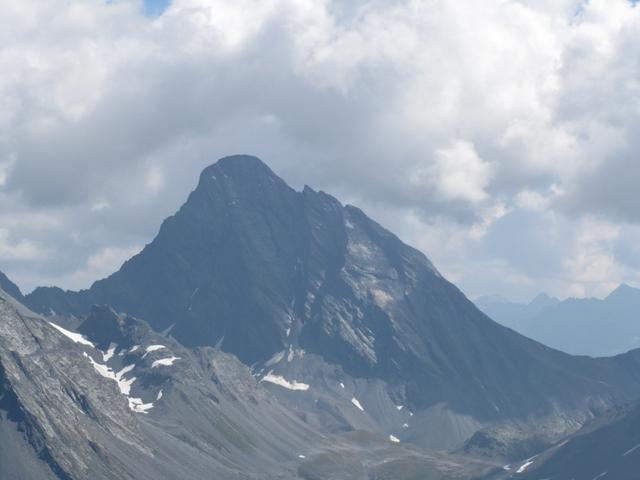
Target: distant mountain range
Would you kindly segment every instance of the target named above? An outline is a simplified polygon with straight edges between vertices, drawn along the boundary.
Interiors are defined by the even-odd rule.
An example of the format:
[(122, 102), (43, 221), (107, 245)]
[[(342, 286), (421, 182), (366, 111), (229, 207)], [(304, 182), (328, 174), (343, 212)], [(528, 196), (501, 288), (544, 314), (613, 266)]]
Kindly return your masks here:
[(196, 189), (176, 214), (164, 221), (156, 238), (112, 275), (79, 292), (40, 287), (26, 297), (5, 277), (0, 297), (0, 478), (195, 479), (203, 478), (278, 479), (464, 479), (512, 472), (501, 465), (524, 463), (527, 458), (558, 444), (598, 415), (640, 399), (640, 350), (604, 360), (570, 356), (533, 341), (491, 320), (439, 273), (429, 260), (355, 208), (308, 187), (296, 192), (254, 156), (237, 156), (224, 158), (203, 171)]
[(475, 303), (487, 315), (498, 322), (526, 336), (549, 346), (574, 355), (607, 356), (618, 354), (640, 347), (640, 290), (623, 284), (604, 299), (589, 298), (560, 300), (541, 294), (528, 304), (513, 303), (500, 296), (487, 296), (476, 299)]

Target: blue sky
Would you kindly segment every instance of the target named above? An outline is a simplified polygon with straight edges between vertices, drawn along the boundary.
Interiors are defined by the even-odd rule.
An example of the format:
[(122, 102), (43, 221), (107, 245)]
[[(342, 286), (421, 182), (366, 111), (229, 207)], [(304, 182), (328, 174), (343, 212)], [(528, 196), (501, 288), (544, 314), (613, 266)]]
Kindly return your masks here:
[(159, 15), (168, 7), (172, 0), (144, 0), (145, 10), (146, 13), (151, 16), (155, 16)]

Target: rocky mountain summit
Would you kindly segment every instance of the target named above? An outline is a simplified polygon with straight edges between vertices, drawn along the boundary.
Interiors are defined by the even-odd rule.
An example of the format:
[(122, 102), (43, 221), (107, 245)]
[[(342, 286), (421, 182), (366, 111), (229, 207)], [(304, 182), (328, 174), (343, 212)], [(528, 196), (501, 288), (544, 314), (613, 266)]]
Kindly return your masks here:
[[(420, 465), (450, 464), (447, 475), (462, 475), (458, 460), (425, 451), (454, 451), (468, 462), (517, 462), (558, 443), (601, 412), (640, 397), (640, 351), (605, 359), (574, 357), (546, 347), (492, 321), (447, 280), (422, 253), (409, 246), (357, 209), (309, 187), (296, 192), (256, 157), (236, 156), (222, 159), (202, 172), (197, 187), (177, 213), (164, 221), (156, 238), (112, 275), (77, 293), (53, 287), (39, 288), (24, 298), (26, 305), (42, 314), (72, 315), (80, 321), (72, 332), (91, 345), (73, 341), (74, 355), (110, 383), (126, 415), (136, 420), (144, 447), (164, 449), (177, 437), (194, 450), (193, 468), (210, 468), (211, 457), (222, 475), (237, 470), (266, 479), (282, 470), (285, 478), (324, 478), (322, 468), (303, 453), (305, 468), (290, 453), (304, 447), (318, 456), (328, 441), (345, 447), (321, 465), (338, 464), (360, 476), (379, 468), (376, 463), (355, 454), (364, 442), (382, 448), (413, 449)], [(240, 459), (254, 447), (261, 453), (245, 466)], [(393, 479), (412, 469), (402, 462)], [(287, 441), (273, 442), (274, 432)]]

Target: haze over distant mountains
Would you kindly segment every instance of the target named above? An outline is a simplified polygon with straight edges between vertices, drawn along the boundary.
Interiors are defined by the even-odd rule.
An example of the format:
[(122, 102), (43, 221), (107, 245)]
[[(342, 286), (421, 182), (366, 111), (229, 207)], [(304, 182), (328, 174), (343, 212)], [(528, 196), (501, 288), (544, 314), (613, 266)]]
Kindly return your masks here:
[[(0, 475), (18, 474), (39, 479), (62, 478), (139, 479), (205, 478), (203, 471), (218, 478), (268, 479), (395, 479), (430, 478), (460, 480), (489, 474), (504, 477), (533, 465), (526, 458), (556, 446), (596, 416), (640, 398), (640, 350), (604, 360), (571, 356), (531, 340), (491, 320), (440, 274), (424, 254), (407, 245), (360, 210), (309, 187), (296, 192), (255, 156), (226, 157), (203, 171), (196, 188), (178, 212), (164, 221), (156, 238), (115, 273), (78, 293), (53, 287), (39, 288), (25, 297), (5, 276), (0, 278), (13, 297), (0, 292), (0, 410), (0, 439), (25, 465), (0, 462)], [(516, 465), (514, 470), (501, 468), (506, 463)]]
[(541, 294), (528, 304), (512, 302), (497, 295), (481, 297), (475, 300), (476, 305), (490, 317), (500, 323), (544, 344), (568, 353), (576, 355), (609, 356), (621, 353), (640, 347), (640, 290), (623, 283), (604, 299), (588, 298), (582, 299), (572, 298), (561, 300)]

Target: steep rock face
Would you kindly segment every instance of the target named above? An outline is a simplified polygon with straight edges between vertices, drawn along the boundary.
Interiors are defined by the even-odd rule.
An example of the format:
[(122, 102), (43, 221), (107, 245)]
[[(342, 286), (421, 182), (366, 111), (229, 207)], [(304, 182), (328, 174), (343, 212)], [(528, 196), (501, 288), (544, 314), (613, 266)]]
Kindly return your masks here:
[[(142, 439), (136, 423), (113, 385), (96, 382), (96, 373), (75, 343), (59, 333), (48, 323), (17, 304), (11, 297), (0, 290), (0, 373), (2, 396), (5, 412), (2, 430), (7, 431), (14, 425), (14, 432), (20, 432), (21, 440), (7, 445), (20, 445), (31, 448), (33, 462), (26, 461), (22, 475), (34, 470), (62, 478), (79, 478), (91, 472), (97, 478), (109, 478), (107, 472), (110, 467), (114, 475), (122, 472), (116, 459), (99, 446), (108, 443), (143, 453)], [(9, 475), (5, 468), (23, 468), (10, 462), (0, 466), (3, 472)]]
[[(465, 418), (464, 438), (480, 425), (503, 420), (565, 422), (565, 429), (574, 429), (595, 412), (636, 396), (640, 393), (637, 371), (639, 354), (597, 361), (565, 355), (523, 337), (491, 321), (442, 276), (422, 253), (408, 246), (356, 208), (341, 205), (335, 198), (307, 187), (301, 192), (294, 191), (255, 157), (240, 156), (223, 159), (203, 171), (197, 188), (176, 214), (165, 221), (155, 239), (113, 275), (80, 292), (64, 292), (58, 289), (38, 289), (26, 299), (31, 307), (43, 312), (52, 310), (80, 315), (96, 303), (107, 303), (150, 321), (155, 330), (167, 331), (186, 346), (216, 345), (238, 356), (244, 363), (262, 368), (274, 356), (291, 348), (304, 350), (355, 379), (382, 380), (389, 399), (419, 412), (445, 409)], [(426, 419), (419, 429), (432, 432), (433, 421)], [(303, 372), (321, 367), (305, 366)]]
[(0, 288), (15, 299), (23, 302), (24, 298), (20, 290), (17, 285), (12, 282), (3, 272), (0, 272)]
[[(321, 437), (286, 412), (237, 359), (210, 348), (193, 352), (153, 331), (143, 322), (127, 315), (119, 315), (105, 307), (95, 308), (83, 324), (85, 335), (62, 328), (30, 312), (0, 290), (0, 439), (2, 443), (0, 478), (69, 479), (150, 479), (253, 478), (277, 477), (294, 478), (298, 462), (296, 450), (311, 451), (324, 446)], [(109, 329), (100, 324), (111, 325), (114, 337), (106, 337)], [(103, 351), (99, 345), (102, 340), (107, 346)]]

